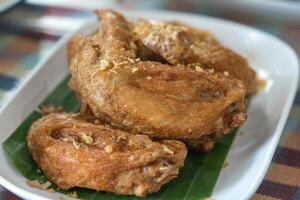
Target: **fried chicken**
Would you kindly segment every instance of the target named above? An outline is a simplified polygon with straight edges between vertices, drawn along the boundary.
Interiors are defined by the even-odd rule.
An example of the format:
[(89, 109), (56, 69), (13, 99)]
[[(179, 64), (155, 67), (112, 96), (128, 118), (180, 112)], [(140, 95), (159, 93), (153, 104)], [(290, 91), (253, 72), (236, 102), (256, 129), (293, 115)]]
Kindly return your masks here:
[(187, 142), (191, 141), (190, 147), (202, 149), (208, 149), (199, 145), (208, 139), (208, 135), (219, 135), (228, 132), (231, 128), (240, 126), (246, 120), (245, 107), (245, 88), (241, 81), (220, 73), (215, 73), (211, 70), (205, 70), (198, 66), (192, 67), (181, 65), (175, 66), (152, 61), (141, 61), (137, 54), (138, 48), (135, 43), (132, 25), (121, 15), (111, 10), (102, 10), (97, 12), (102, 24), (100, 30), (92, 36), (86, 37), (82, 36), (73, 38), (69, 44), (69, 58), (71, 79), (71, 86), (80, 98), (81, 103), (84, 108), (88, 107), (96, 117), (106, 121), (116, 127), (136, 133), (142, 133), (156, 139), (177, 139)]
[(80, 187), (115, 193), (115, 194), (144, 196), (150, 193), (158, 191), (162, 185), (167, 183), (173, 179), (178, 175), (179, 168), (183, 166), (187, 151), (185, 145), (179, 141), (169, 140), (154, 141), (145, 135), (136, 135), (114, 129), (106, 125), (97, 125), (87, 121), (83, 118), (76, 114), (60, 113), (46, 115), (31, 125), (27, 138), (28, 146), (33, 158), (49, 180), (62, 189), (67, 189), (75, 187)]
[(233, 51), (222, 46), (210, 33), (200, 30), (195, 29), (186, 25), (179, 23), (174, 23), (140, 20), (134, 23), (134, 32), (140, 45), (145, 49), (144, 52), (149, 52), (142, 57), (147, 60), (147, 54), (150, 59), (155, 56), (153, 55), (159, 56), (172, 65), (181, 64), (192, 66), (200, 66), (204, 68), (211, 68), (217, 71), (226, 73), (240, 80), (242, 80), (246, 88), (246, 93), (249, 95), (255, 93), (257, 84), (256, 73), (249, 66), (245, 59)]

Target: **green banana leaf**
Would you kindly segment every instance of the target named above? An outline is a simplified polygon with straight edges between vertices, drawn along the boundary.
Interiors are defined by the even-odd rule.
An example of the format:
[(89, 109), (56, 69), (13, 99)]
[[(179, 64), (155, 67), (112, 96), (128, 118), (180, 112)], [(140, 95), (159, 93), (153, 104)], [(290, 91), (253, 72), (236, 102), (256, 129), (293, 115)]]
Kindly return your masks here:
[[(174, 180), (162, 187), (159, 192), (149, 195), (145, 199), (149, 199), (153, 200), (162, 199), (166, 200), (183, 199), (196, 200), (209, 198), (211, 195), (219, 175), (222, 169), (226, 157), (236, 133), (236, 129), (219, 140), (212, 151), (206, 155), (202, 155), (198, 153), (189, 152), (184, 166), (180, 171), (179, 176)], [(17, 170), (29, 180), (37, 180), (41, 182), (47, 181), (45, 176), (32, 159), (30, 154), (27, 148), (26, 139), (27, 132), (31, 124), (42, 116), (37, 112), (35, 111), (29, 115), (7, 140), (3, 143), (3, 147), (7, 150), (8, 156), (13, 162)], [(73, 92), (69, 88), (67, 84), (69, 78), (66, 78), (44, 101), (41, 105), (46, 105), (50, 103), (59, 106), (63, 106), (64, 110), (68, 112), (78, 112), (80, 106)], [(80, 199), (87, 199), (91, 200), (106, 199), (111, 200), (115, 199), (126, 200), (140, 199), (141, 198), (130, 196), (119, 196), (102, 192), (97, 192), (93, 190), (75, 188), (69, 191), (64, 191), (59, 189), (54, 186), (53, 189), (64, 194), (75, 191)]]

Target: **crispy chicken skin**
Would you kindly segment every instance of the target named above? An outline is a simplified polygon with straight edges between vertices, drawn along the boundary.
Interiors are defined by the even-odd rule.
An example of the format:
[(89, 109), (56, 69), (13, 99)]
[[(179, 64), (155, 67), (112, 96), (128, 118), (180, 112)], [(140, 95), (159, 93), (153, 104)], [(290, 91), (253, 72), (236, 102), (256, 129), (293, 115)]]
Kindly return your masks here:
[(230, 49), (224, 47), (214, 39), (210, 33), (200, 30), (195, 29), (186, 25), (179, 23), (174, 23), (140, 20), (134, 23), (134, 32), (136, 36), (143, 45), (144, 49), (148, 48), (147, 52), (152, 52), (152, 55), (148, 53), (150, 58), (155, 54), (161, 56), (164, 60), (173, 65), (180, 64), (194, 66), (198, 65), (205, 68), (212, 68), (217, 71), (228, 73), (237, 79), (242, 80), (246, 88), (246, 93), (249, 95), (255, 93), (257, 81), (256, 78), (256, 74), (249, 66), (245, 59)]
[(62, 114), (51, 114), (40, 119), (33, 124), (29, 131), (27, 138), (28, 146), (33, 158), (49, 180), (62, 189), (67, 189), (75, 187), (80, 187), (115, 193), (115, 194), (145, 196), (150, 193), (158, 191), (160, 187), (175, 178), (178, 174), (179, 168), (183, 166), (187, 151), (184, 144), (175, 140), (163, 140), (155, 142), (145, 135), (135, 135), (103, 125), (97, 125), (86, 121), (76, 114), (60, 113)]
[(78, 36), (73, 38), (69, 44), (69, 60), (72, 79), (70, 84), (79, 97), (83, 108), (88, 107), (96, 117), (106, 121), (119, 128), (133, 132), (146, 134), (153, 138), (166, 139), (178, 139), (186, 142), (193, 141), (191, 147), (197, 147), (197, 141), (206, 135), (227, 133), (231, 128), (239, 126), (245, 121), (245, 89), (241, 81), (227, 76), (222, 73), (215, 73), (197, 68), (193, 68), (182, 65), (173, 66), (152, 61), (142, 61), (137, 56), (138, 49), (134, 42), (134, 36), (131, 25), (122, 15), (110, 10), (102, 10), (97, 12), (102, 24), (100, 31), (90, 37)]

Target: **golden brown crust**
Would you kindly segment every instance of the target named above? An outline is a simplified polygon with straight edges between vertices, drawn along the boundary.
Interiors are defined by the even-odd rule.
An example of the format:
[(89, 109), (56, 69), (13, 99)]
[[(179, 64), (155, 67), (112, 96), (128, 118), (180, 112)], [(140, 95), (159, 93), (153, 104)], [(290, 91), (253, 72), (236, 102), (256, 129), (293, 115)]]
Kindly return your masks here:
[(36, 121), (31, 127), (27, 138), (28, 146), (33, 158), (49, 180), (64, 190), (74, 187), (81, 187), (110, 192), (117, 194), (144, 196), (148, 194), (159, 190), (162, 185), (175, 178), (178, 174), (179, 168), (183, 166), (187, 151), (185, 145), (179, 141), (169, 140), (164, 140), (157, 142), (152, 141), (148, 136), (142, 135), (135, 135), (122, 131), (114, 129), (104, 125), (98, 125), (88, 122), (76, 114), (60, 113), (62, 114), (51, 114)]
[(134, 30), (136, 37), (140, 39), (141, 43), (150, 50), (163, 58), (168, 62), (175, 65), (178, 64), (193, 65), (191, 66), (199, 65), (205, 68), (212, 68), (217, 71), (221, 72), (225, 72), (243, 81), (247, 90), (247, 94), (255, 94), (257, 81), (255, 72), (249, 66), (245, 59), (230, 49), (224, 47), (214, 39), (210, 33), (201, 30), (197, 30), (186, 25), (178, 23), (155, 22), (151, 21), (140, 20), (134, 24)]
[[(181, 65), (173, 66), (151, 61), (141, 61), (136, 55), (136, 46), (133, 42), (132, 26), (119, 14), (113, 11), (107, 10), (98, 12), (102, 23), (100, 31), (91, 37), (83, 38), (80, 44), (84, 44), (76, 55), (70, 59), (70, 70), (72, 77), (72, 88), (79, 94), (81, 102), (86, 103), (95, 116), (106, 121), (119, 128), (149, 135), (154, 138), (189, 139), (198, 140), (204, 135), (216, 133), (226, 133), (229, 129), (242, 124), (246, 118), (235, 118), (236, 115), (245, 115), (245, 89), (241, 82), (222, 73), (215, 73), (201, 69), (198, 65), (194, 68)], [(235, 119), (235, 123), (228, 123), (230, 118)]]

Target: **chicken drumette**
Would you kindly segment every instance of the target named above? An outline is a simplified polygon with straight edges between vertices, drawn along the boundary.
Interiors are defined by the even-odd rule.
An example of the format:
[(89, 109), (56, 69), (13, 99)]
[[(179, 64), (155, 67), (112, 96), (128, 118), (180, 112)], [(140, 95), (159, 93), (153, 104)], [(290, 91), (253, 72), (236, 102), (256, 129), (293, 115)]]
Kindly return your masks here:
[(61, 113), (59, 114), (51, 114), (40, 119), (33, 124), (29, 131), (27, 138), (28, 146), (33, 158), (49, 180), (62, 189), (67, 189), (75, 187), (80, 187), (126, 195), (144, 196), (148, 194), (159, 190), (161, 186), (175, 178), (178, 174), (179, 168), (183, 166), (187, 151), (185, 145), (179, 141), (171, 140), (152, 141), (147, 135), (136, 135), (126, 132), (114, 129), (106, 125), (93, 124), (80, 116), (76, 114)]
[(110, 10), (102, 10), (96, 12), (101, 20), (101, 27), (98, 32), (91, 36), (76, 36), (69, 42), (69, 58), (71, 77), (71, 86), (79, 97), (83, 108), (88, 107), (96, 117), (106, 121), (116, 127), (136, 133), (148, 134), (151, 138), (166, 139), (177, 139), (188, 143), (194, 150), (210, 150), (216, 137), (227, 132), (232, 128), (239, 126), (245, 121), (245, 89), (243, 83), (238, 80), (220, 73), (216, 73), (209, 70), (204, 70), (198, 66), (190, 67), (179, 64), (175, 66), (152, 61), (141, 61), (137, 52), (141, 49), (137, 47), (132, 25), (122, 15)]
[(180, 23), (139, 20), (134, 23), (134, 32), (137, 38), (138, 44), (143, 48), (146, 53), (142, 54), (144, 59), (158, 57), (162, 58), (166, 62), (174, 65), (179, 64), (189, 65), (193, 67), (198, 65), (204, 68), (211, 68), (217, 71), (226, 73), (242, 81), (246, 88), (246, 93), (249, 95), (255, 93), (257, 84), (256, 73), (250, 67), (245, 59), (230, 49), (224, 47), (208, 32), (196, 29)]

